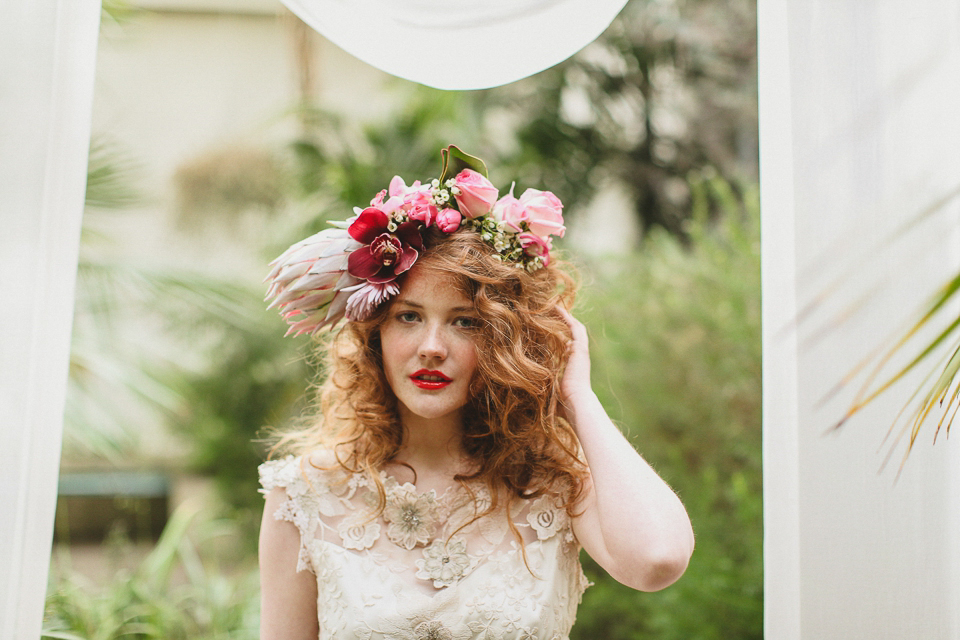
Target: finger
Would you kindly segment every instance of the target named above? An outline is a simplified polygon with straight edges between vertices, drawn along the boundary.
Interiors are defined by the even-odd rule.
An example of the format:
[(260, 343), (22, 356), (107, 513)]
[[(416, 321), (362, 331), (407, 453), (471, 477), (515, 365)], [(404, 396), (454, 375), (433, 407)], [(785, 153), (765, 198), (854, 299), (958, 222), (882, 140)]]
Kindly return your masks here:
[(568, 350), (575, 343), (579, 341), (585, 343), (588, 339), (588, 333), (584, 324), (579, 321), (567, 310), (558, 304), (557, 308), (561, 315), (567, 323), (571, 330), (574, 339), (568, 343)]
[(557, 309), (572, 330), (576, 330), (578, 326), (583, 326), (568, 310), (561, 306), (557, 304)]

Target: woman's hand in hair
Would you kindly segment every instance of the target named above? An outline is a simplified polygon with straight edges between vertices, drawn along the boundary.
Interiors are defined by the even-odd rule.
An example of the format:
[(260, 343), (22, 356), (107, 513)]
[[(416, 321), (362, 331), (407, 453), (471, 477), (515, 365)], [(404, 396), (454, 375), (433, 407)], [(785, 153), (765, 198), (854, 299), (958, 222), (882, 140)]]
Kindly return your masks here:
[(592, 393), (590, 374), (590, 359), (587, 328), (568, 311), (558, 305), (557, 309), (570, 328), (572, 337), (567, 344), (567, 357), (561, 384), (562, 402), (566, 408), (578, 397), (583, 397)]
[(693, 532), (686, 511), (677, 496), (624, 437), (609, 418), (590, 385), (590, 358), (585, 327), (567, 311), (558, 309), (570, 327), (573, 337), (568, 347), (569, 357), (561, 382), (563, 412), (579, 439), (590, 473), (573, 524), (576, 537), (593, 559), (616, 579), (627, 586), (646, 591), (662, 589), (677, 580), (685, 570), (694, 546)]

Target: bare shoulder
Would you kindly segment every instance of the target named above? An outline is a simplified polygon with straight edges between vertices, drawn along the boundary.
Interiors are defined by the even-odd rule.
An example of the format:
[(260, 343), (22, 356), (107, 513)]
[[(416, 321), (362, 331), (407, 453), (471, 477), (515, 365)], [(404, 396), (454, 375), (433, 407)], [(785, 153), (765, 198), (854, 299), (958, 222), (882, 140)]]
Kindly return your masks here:
[(317, 588), (315, 575), (307, 570), (297, 571), (300, 560), (301, 543), (300, 532), (293, 523), (273, 516), (287, 499), (284, 488), (277, 487), (268, 492), (260, 531), (259, 554), (261, 589), (261, 640), (288, 638), (298, 640), (315, 640), (319, 633), (316, 604)]

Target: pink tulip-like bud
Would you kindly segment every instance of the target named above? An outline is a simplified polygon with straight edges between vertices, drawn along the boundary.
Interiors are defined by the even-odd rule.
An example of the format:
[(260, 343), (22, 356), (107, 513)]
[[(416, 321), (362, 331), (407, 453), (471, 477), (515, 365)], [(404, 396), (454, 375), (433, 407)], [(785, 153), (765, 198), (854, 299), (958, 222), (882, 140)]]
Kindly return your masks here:
[(459, 192), (454, 195), (461, 213), (465, 217), (471, 219), (485, 215), (490, 212), (497, 199), (499, 193), (489, 180), (479, 173), (470, 169), (463, 169), (455, 178), (455, 186)]
[(519, 203), (524, 207), (527, 216), (526, 220), (530, 231), (538, 236), (545, 237), (552, 235), (563, 237), (565, 232), (562, 210), (563, 206), (560, 200), (551, 192), (532, 189), (528, 189), (520, 196)]
[(408, 212), (408, 217), (412, 220), (416, 220), (421, 222), (427, 227), (433, 224), (437, 217), (438, 211), (436, 207), (429, 203), (416, 203)]
[(454, 209), (450, 208), (446, 208), (439, 212), (436, 219), (436, 225), (442, 233), (452, 233), (458, 229), (462, 221), (461, 213)]

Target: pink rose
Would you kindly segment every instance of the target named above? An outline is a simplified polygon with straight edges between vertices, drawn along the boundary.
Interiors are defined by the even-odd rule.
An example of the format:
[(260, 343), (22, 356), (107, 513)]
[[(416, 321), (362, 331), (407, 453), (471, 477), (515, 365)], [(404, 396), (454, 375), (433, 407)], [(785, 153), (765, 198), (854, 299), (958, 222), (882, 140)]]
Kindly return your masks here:
[(538, 256), (542, 257), (544, 266), (549, 265), (549, 252), (552, 244), (549, 238), (545, 238), (529, 232), (519, 234), (518, 239), (525, 253), (530, 256)]
[(471, 219), (485, 215), (489, 213), (498, 196), (498, 191), (489, 180), (479, 173), (470, 169), (463, 169), (455, 178), (455, 186), (459, 189), (459, 193), (454, 196), (458, 204), (461, 213), (466, 217)]
[(542, 237), (553, 235), (563, 237), (565, 233), (565, 228), (563, 224), (562, 203), (552, 192), (533, 189), (527, 189), (520, 197), (519, 202), (526, 210), (528, 226), (531, 232)]
[(494, 206), (491, 215), (494, 220), (505, 223), (505, 231), (516, 233), (522, 231), (521, 222), (528, 220), (528, 213), (520, 201), (515, 198), (512, 194), (508, 194), (499, 199)]
[(442, 233), (451, 233), (457, 230), (461, 224), (462, 218), (461, 213), (454, 209), (450, 208), (446, 208), (439, 212), (436, 218), (436, 225)]

